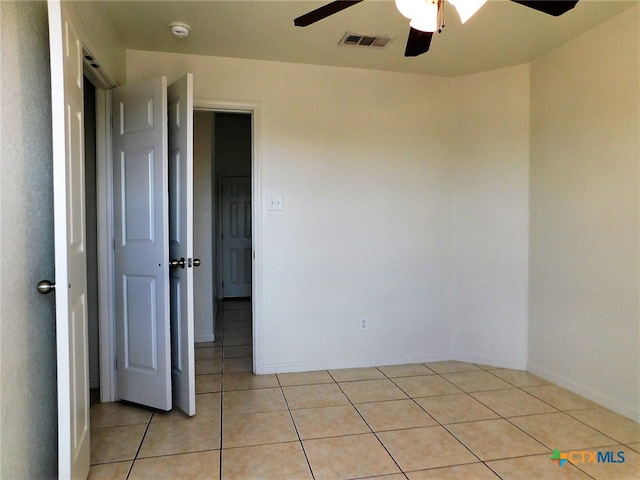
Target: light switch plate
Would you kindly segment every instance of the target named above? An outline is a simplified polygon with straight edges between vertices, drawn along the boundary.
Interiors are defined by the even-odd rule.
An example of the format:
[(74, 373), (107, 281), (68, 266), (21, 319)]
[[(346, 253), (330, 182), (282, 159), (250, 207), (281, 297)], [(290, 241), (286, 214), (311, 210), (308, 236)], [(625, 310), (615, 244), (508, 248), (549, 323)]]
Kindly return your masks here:
[(279, 211), (283, 210), (283, 200), (282, 196), (274, 195), (268, 195), (267, 198), (267, 210), (274, 211)]

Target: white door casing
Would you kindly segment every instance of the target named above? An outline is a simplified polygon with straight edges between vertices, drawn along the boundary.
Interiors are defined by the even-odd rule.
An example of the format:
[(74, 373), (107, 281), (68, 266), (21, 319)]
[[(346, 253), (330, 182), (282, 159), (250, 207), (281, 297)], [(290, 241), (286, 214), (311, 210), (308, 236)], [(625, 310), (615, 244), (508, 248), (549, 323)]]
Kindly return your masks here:
[(170, 410), (172, 405), (171, 386), (169, 266), (169, 207), (168, 194), (167, 83), (165, 76), (115, 88), (112, 95), (113, 115), (114, 260), (114, 276), (117, 358), (117, 388), (119, 398), (163, 410)]
[(54, 204), (56, 327), (57, 359), (58, 442), (58, 478), (86, 478), (89, 472), (90, 458), (89, 396), (87, 315), (86, 250), (84, 180), (83, 94), (82, 43), (69, 17), (59, 1), (48, 1), (51, 74)]
[(222, 177), (222, 221), (223, 273), (223, 294), (224, 298), (235, 297), (251, 297), (252, 277), (252, 252), (251, 177)]
[(193, 298), (193, 232), (194, 228), (193, 211), (193, 79), (190, 73), (168, 86), (169, 174), (169, 246), (171, 260), (178, 260), (178, 265), (170, 268), (171, 328), (171, 344), (173, 395), (173, 403), (189, 415), (195, 415), (194, 309)]

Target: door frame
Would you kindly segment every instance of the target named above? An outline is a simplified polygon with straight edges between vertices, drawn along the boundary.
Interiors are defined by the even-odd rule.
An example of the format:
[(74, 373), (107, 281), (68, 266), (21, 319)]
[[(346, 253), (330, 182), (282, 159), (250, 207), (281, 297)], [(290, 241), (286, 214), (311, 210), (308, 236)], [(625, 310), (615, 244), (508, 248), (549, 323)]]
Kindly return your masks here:
[[(200, 98), (195, 98), (194, 103), (194, 111), (201, 111), (250, 114), (252, 121), (252, 134), (251, 182), (251, 196), (252, 260), (252, 290), (251, 299), (253, 334), (253, 372), (258, 375), (264, 373), (263, 361), (263, 297), (261, 280), (263, 276), (262, 247), (262, 230), (261, 213), (262, 209), (261, 192), (262, 169), (261, 152), (261, 105), (257, 102), (220, 101)], [(218, 185), (212, 185), (212, 191), (217, 193)], [(219, 260), (216, 255), (216, 269), (220, 269)], [(219, 216), (219, 202), (217, 202), (216, 215)]]
[[(113, 190), (111, 136), (111, 92), (105, 88), (97, 88), (96, 102), (97, 114), (97, 174), (98, 234), (99, 308), (100, 330), (99, 334), (100, 356), (100, 402), (110, 402), (117, 401), (116, 377), (115, 362), (116, 358), (114, 276), (113, 241), (114, 237), (113, 222)], [(262, 232), (260, 219), (261, 203), (260, 187), (262, 174), (260, 152), (261, 124), (261, 105), (256, 102), (233, 102), (194, 98), (194, 111), (250, 113), (252, 118), (252, 154), (251, 175), (252, 197), (252, 248), (253, 252), (252, 281), (253, 353), (253, 371), (257, 374), (264, 373), (263, 363), (262, 320), (263, 299), (262, 294)]]

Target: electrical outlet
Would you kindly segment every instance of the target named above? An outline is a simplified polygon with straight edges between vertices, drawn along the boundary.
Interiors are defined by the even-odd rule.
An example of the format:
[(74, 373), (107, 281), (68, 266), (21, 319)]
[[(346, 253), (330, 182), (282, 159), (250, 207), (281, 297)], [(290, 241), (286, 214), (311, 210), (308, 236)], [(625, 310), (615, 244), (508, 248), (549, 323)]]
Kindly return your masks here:
[(359, 328), (361, 332), (364, 331), (368, 331), (368, 325), (369, 327), (368, 320), (366, 317), (361, 317), (359, 320)]

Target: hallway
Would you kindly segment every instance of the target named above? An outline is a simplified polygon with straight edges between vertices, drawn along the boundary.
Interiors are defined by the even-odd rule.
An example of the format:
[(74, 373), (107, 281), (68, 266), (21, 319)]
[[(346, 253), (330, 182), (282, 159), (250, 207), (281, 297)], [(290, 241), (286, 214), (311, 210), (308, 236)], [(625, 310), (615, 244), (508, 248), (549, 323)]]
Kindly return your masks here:
[[(541, 478), (596, 479), (631, 479), (640, 471), (640, 425), (529, 373), (454, 361), (433, 363), (257, 376), (252, 375), (251, 314), (249, 301), (230, 301), (219, 310), (215, 343), (196, 345), (197, 416), (190, 418), (179, 412), (162, 413), (118, 403), (93, 405), (91, 412), (91, 479), (250, 479), (254, 478), (327, 480), (364, 478), (405, 479), (532, 479)], [(579, 460), (560, 466), (550, 459), (555, 448), (562, 452), (579, 451), (611, 452), (610, 458), (619, 462), (591, 463)]]

